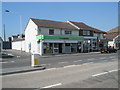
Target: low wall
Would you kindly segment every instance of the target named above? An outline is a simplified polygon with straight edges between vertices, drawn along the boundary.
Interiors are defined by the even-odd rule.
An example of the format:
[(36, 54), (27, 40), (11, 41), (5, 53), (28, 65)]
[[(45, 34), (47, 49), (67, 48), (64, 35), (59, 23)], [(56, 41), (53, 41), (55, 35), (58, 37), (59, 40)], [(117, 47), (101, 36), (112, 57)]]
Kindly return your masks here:
[(24, 51), (25, 51), (25, 41), (14, 41), (16, 42), (12, 42), (12, 49), (19, 50), (23, 49), (21, 50)]

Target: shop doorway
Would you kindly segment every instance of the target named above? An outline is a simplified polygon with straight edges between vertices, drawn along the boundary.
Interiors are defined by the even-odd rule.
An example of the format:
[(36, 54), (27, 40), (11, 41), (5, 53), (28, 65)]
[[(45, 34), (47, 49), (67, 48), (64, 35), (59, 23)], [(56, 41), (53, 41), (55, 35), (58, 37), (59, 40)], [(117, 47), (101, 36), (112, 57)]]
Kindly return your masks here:
[(59, 53), (62, 53), (62, 43), (59, 43)]
[(71, 47), (70, 43), (65, 43), (65, 53), (71, 53)]

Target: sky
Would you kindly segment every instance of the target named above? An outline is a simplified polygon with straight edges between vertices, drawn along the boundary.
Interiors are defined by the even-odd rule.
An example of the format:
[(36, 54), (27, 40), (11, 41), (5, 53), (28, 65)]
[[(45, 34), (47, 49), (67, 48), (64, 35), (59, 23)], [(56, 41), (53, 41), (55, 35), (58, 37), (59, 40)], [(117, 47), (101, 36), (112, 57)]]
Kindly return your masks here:
[[(59, 21), (65, 22), (68, 21), (82, 22), (95, 28), (105, 31), (107, 31), (118, 26), (118, 3), (116, 2), (3, 2), (2, 5), (2, 27), (5, 23), (6, 36), (7, 38), (13, 35), (16, 35), (20, 33), (20, 15), (22, 18), (22, 33), (24, 33), (25, 28), (28, 22), (29, 18), (34, 18), (50, 20)], [(10, 10), (10, 12), (5, 12), (5, 10)], [(3, 37), (3, 29), (5, 28), (2, 28), (2, 37)]]

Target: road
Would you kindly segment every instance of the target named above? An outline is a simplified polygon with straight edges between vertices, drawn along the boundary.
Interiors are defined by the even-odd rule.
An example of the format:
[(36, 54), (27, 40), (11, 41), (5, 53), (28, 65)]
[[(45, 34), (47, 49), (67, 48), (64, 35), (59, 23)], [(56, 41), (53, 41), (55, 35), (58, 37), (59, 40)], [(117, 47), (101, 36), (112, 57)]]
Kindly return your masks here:
[[(39, 71), (28, 72), (24, 73), (15, 74), (7, 75), (2, 76), (2, 80), (3, 88), (39, 88), (37, 89), (46, 88), (118, 88), (118, 57), (117, 53), (105, 54), (92, 53), (90, 54), (86, 53), (83, 53), (79, 54), (74, 54), (63, 56), (65, 55), (54, 57), (55, 56), (40, 58), (39, 63), (41, 65), (46, 67), (47, 69)], [(19, 54), (15, 53), (16, 54), (14, 58), (10, 59), (8, 59), (5, 61), (3, 62), (8, 62), (10, 63), (3, 63), (3, 69), (11, 67), (13, 68), (20, 67), (28, 65), (30, 65), (30, 55), (26, 53), (22, 53), (20, 57), (16, 56)], [(12, 61), (14, 61), (15, 62), (10, 62)]]
[(46, 70), (38, 71), (23, 73), (2, 76), (2, 82), (3, 88), (38, 88), (38, 90), (42, 88), (118, 88), (118, 72), (117, 74), (118, 68), (118, 64), (117, 60), (112, 60), (114, 61), (107, 61), (102, 62), (90, 63), (78, 65), (71, 65), (63, 67), (47, 69)]
[[(113, 61), (118, 59), (118, 57), (117, 53), (106, 54), (94, 53), (90, 54), (86, 53), (80, 53), (82, 54), (78, 53), (80, 54), (74, 54), (63, 56), (64, 55), (55, 57), (54, 56), (48, 57), (40, 57), (39, 60), (39, 65), (43, 66), (47, 68), (54, 68), (67, 66), (72, 65), (76, 65), (88, 63), (94, 63), (92, 62), (96, 63), (101, 62)], [(14, 51), (9, 50), (5, 52), (15, 55), (14, 56), (14, 58), (11, 58), (3, 59), (2, 66), (3, 69), (12, 68), (16, 68), (29, 66), (31, 65), (31, 61), (30, 59), (31, 57), (29, 53)]]

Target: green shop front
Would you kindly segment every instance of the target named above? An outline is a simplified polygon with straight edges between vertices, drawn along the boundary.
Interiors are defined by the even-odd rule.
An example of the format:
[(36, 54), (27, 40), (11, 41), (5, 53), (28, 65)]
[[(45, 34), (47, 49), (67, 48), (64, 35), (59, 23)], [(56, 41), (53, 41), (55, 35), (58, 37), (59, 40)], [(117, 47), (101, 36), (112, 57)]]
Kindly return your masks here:
[(38, 45), (38, 51), (40, 55), (47, 54), (55, 54), (70, 53), (74, 53), (78, 52), (78, 45), (81, 45), (78, 43), (80, 43), (85, 40), (84, 39), (83, 37), (66, 36), (62, 36), (48, 35), (38, 35), (36, 36)]

